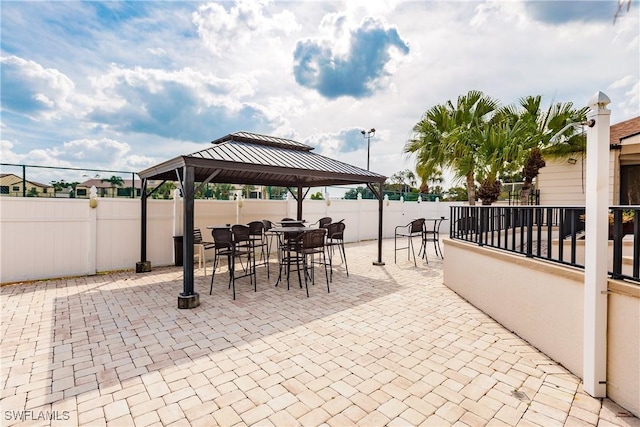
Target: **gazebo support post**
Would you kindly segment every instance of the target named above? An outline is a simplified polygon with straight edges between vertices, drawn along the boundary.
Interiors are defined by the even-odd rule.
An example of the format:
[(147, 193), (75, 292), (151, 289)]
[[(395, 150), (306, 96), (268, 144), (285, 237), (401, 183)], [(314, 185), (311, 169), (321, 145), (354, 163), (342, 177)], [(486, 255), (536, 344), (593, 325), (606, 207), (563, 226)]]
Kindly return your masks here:
[(146, 242), (147, 244), (147, 197), (148, 199), (147, 190), (147, 179), (143, 178), (141, 186), (141, 226), (140, 257), (140, 261), (136, 263), (136, 273), (151, 272), (151, 263), (147, 259)]
[(199, 306), (199, 294), (194, 291), (194, 247), (193, 238), (194, 216), (195, 176), (195, 170), (193, 166), (185, 166), (183, 169), (183, 207), (184, 205), (183, 218), (183, 292), (178, 295), (178, 309), (191, 309)]
[(378, 209), (379, 213), (378, 230), (378, 260), (373, 262), (373, 265), (378, 266), (384, 266), (385, 264), (382, 260), (382, 246), (383, 224), (383, 188), (384, 182), (380, 181), (378, 189), (371, 183), (366, 184), (368, 187), (376, 197), (378, 200)]
[(303, 204), (304, 197), (303, 192), (303, 188), (301, 184), (298, 184), (297, 189), (297, 218), (295, 218), (299, 221), (302, 220)]

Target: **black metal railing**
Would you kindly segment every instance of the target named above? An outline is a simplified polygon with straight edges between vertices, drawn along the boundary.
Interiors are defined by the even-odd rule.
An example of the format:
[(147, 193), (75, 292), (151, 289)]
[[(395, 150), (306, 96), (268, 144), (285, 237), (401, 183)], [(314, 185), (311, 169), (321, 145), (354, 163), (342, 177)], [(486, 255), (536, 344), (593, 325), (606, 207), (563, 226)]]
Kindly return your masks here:
[(0, 196), (26, 197), (71, 198), (90, 198), (90, 187), (96, 185), (99, 197), (112, 197), (131, 198), (140, 197), (141, 180), (137, 176), (137, 172), (97, 169), (45, 166), (4, 163), (0, 163)]
[[(540, 205), (540, 189), (531, 189), (527, 197), (527, 205)], [(518, 190), (519, 191), (508, 191), (508, 203), (511, 207), (511, 205), (522, 205), (521, 201), (522, 191)]]
[[(533, 206), (451, 206), (450, 238), (520, 254), (528, 257), (544, 259), (552, 262), (584, 268), (583, 260), (578, 257), (579, 242), (585, 240), (585, 207)], [(612, 242), (613, 249), (610, 275), (614, 278), (640, 282), (640, 206), (616, 206), (610, 208), (610, 226), (609, 237)]]

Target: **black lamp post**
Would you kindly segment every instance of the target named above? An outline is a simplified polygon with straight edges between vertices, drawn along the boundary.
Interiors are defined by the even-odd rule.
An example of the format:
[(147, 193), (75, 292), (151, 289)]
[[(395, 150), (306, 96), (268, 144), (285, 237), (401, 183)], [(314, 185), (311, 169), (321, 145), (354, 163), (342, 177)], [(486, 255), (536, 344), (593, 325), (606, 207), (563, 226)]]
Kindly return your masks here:
[(369, 170), (370, 152), (370, 140), (375, 134), (375, 130), (376, 129), (372, 128), (368, 131), (362, 130), (361, 133), (363, 137), (367, 139), (367, 170)]

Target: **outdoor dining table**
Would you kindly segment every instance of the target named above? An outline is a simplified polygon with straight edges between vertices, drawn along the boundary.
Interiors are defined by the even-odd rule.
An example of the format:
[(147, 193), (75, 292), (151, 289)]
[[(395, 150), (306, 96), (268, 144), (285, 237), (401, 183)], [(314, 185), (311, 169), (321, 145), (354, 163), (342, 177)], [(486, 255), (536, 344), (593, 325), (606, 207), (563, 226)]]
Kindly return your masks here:
[(205, 227), (208, 229), (231, 229), (232, 225), (233, 224), (221, 224), (219, 225), (212, 225)]
[[(274, 227), (269, 230), (277, 234), (280, 243), (278, 246), (278, 254), (279, 272), (278, 277), (274, 286), (278, 286), (282, 279), (282, 271), (283, 263), (285, 259), (285, 255), (282, 248), (284, 240), (288, 235), (292, 235), (296, 236), (299, 234), (313, 229), (313, 228), (302, 226), (284, 226), (282, 227)], [(286, 223), (295, 223), (290, 221), (283, 221)], [(300, 224), (300, 221), (296, 222)], [(290, 251), (287, 252), (290, 254)]]
[[(423, 236), (423, 240), (421, 248), (424, 252), (423, 253), (423, 257), (426, 257), (426, 243), (430, 241), (434, 242), (434, 246), (436, 254), (443, 258), (442, 250), (440, 249), (439, 234), (441, 223), (449, 219), (441, 215), (441, 217), (427, 218), (425, 220), (425, 232)], [(426, 223), (433, 223), (433, 227), (429, 228)]]
[(304, 220), (284, 220), (275, 222), (283, 226), (304, 226), (304, 224), (308, 221)]
[(435, 228), (436, 227), (437, 227), (440, 221), (441, 222), (448, 220), (448, 218), (442, 217), (434, 217), (432, 218), (425, 218), (425, 222), (432, 222)]

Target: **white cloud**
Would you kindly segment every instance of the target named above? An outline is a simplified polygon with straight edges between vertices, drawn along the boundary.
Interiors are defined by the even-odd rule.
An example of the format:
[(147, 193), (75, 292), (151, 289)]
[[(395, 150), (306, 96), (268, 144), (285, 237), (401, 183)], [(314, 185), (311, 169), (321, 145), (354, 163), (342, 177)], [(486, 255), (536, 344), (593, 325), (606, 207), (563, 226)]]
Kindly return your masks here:
[(3, 109), (22, 111), (28, 110), (30, 115), (35, 118), (40, 117), (48, 119), (58, 117), (63, 113), (71, 110), (75, 86), (72, 80), (58, 70), (50, 68), (45, 68), (36, 62), (15, 56), (2, 56), (0, 60), (2, 67), (2, 78), (11, 81), (11, 86), (3, 86)]
[(235, 52), (254, 42), (260, 42), (261, 38), (274, 38), (291, 33), (299, 28), (294, 15), (286, 10), (279, 13), (270, 13), (269, 8), (275, 3), (267, 0), (240, 0), (234, 3), (210, 3), (200, 6), (197, 11), (193, 13), (193, 22), (196, 26), (199, 34), (208, 49), (215, 54), (221, 54), (225, 52)]
[(107, 138), (99, 139), (79, 139), (66, 142), (61, 145), (35, 149), (25, 153), (19, 154), (14, 151), (18, 144), (7, 140), (0, 141), (0, 153), (2, 154), (3, 162), (39, 166), (70, 167), (81, 167), (101, 169), (106, 168), (120, 170), (131, 170), (136, 171), (150, 166), (159, 160), (140, 154), (131, 154), (131, 148), (129, 144)]
[[(351, 0), (347, 2), (224, 1), (204, 4), (187, 2), (82, 3), (66, 2), (7, 2), (2, 5), (2, 88), (2, 161), (39, 162), (69, 166), (102, 165), (106, 168), (139, 170), (158, 161), (199, 150), (211, 140), (234, 131), (245, 130), (287, 137), (319, 146), (317, 150), (358, 166), (366, 166), (366, 144), (357, 129), (377, 128), (371, 143), (371, 169), (389, 175), (413, 165), (401, 151), (415, 124), (426, 109), (477, 88), (507, 104), (527, 95), (542, 95), (544, 103), (570, 101), (583, 106), (595, 91), (604, 89), (612, 100), (612, 124), (639, 114), (640, 47), (637, 14), (627, 13), (613, 25), (612, 19), (595, 19), (590, 10), (578, 9), (563, 14), (546, 4), (533, 6), (521, 1), (443, 2)], [(311, 40), (331, 49), (334, 58), (346, 58), (354, 40), (351, 35), (366, 22), (376, 22), (382, 30), (395, 29), (410, 51), (401, 56), (391, 48), (375, 87), (367, 96), (341, 96), (330, 100), (296, 83), (293, 72), (295, 47), (298, 40)], [(100, 148), (107, 148), (111, 154), (100, 157)]]
[(638, 82), (639, 78), (638, 76), (631, 75), (629, 74), (613, 82), (609, 87), (611, 89), (626, 88), (633, 85), (633, 84)]
[(7, 163), (20, 163), (22, 156), (13, 152), (14, 143), (8, 140), (2, 139), (0, 142), (0, 157), (2, 158), (2, 162)]
[(167, 85), (175, 84), (198, 94), (198, 99), (204, 107), (215, 106), (221, 106), (237, 112), (243, 104), (238, 100), (252, 96), (255, 92), (255, 83), (249, 75), (243, 74), (236, 75), (231, 78), (221, 78), (190, 68), (175, 70), (149, 69), (141, 67), (125, 68), (112, 64), (106, 73), (96, 78), (92, 79), (94, 87), (100, 95), (99, 99), (105, 102), (107, 109), (121, 108), (130, 96), (129, 90), (142, 89), (152, 94), (157, 94), (166, 90)]
[(623, 101), (618, 104), (623, 112), (627, 117), (631, 117), (640, 115), (640, 82), (636, 79), (635, 83), (629, 87), (629, 90), (625, 92), (626, 98), (623, 98)]

